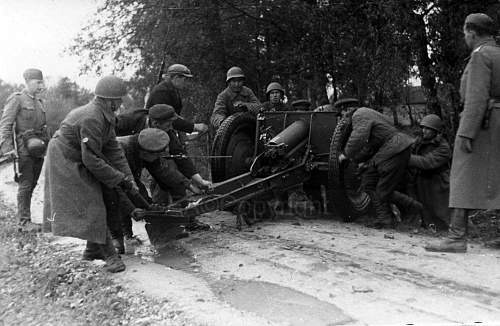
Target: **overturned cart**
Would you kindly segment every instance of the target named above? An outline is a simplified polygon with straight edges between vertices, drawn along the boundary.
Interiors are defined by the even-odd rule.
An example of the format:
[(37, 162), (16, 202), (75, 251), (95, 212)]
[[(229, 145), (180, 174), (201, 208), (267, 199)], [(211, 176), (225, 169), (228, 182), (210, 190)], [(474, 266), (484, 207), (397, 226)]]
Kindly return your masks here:
[(345, 220), (349, 221), (369, 207), (370, 199), (366, 193), (359, 191), (359, 178), (356, 167), (349, 163), (340, 165), (337, 159), (349, 137), (351, 125), (349, 119), (342, 119), (339, 112), (333, 110), (329, 112), (304, 111), (270, 112), (261, 113), (256, 117), (248, 113), (237, 113), (227, 118), (217, 132), (212, 149), (213, 156), (227, 158), (213, 158), (211, 163), (214, 186), (210, 193), (197, 198), (187, 198), (169, 205), (164, 211), (158, 212), (151, 211), (143, 213), (150, 218), (166, 218), (176, 223), (187, 223), (196, 216), (211, 211), (232, 208), (238, 214), (237, 225), (250, 224), (262, 214), (268, 216), (273, 213), (267, 205), (268, 199), (279, 198), (288, 190), (303, 186), (304, 190), (315, 203), (319, 211), (334, 210)]

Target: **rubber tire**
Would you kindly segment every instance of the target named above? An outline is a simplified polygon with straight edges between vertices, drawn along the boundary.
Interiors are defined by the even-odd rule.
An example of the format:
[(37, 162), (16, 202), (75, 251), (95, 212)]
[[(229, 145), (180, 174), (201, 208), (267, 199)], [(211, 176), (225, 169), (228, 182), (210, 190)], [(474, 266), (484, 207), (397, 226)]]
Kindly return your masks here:
[(240, 112), (232, 115), (225, 119), (215, 134), (211, 155), (216, 156), (232, 156), (232, 159), (220, 158), (211, 158), (211, 173), (213, 182), (220, 182), (249, 171), (250, 165), (245, 161), (249, 158), (252, 158), (254, 153), (255, 139), (255, 135), (256, 117), (247, 112)]
[(365, 214), (370, 208), (371, 201), (369, 195), (364, 192), (360, 192), (348, 191), (348, 189), (355, 189), (359, 186), (358, 182), (358, 178), (355, 173), (356, 168), (352, 162), (339, 162), (338, 157), (342, 153), (352, 131), (351, 117), (341, 119), (336, 126), (330, 145), (329, 157), (328, 182), (328, 196), (334, 208), (344, 221), (349, 222), (353, 221), (359, 216)]

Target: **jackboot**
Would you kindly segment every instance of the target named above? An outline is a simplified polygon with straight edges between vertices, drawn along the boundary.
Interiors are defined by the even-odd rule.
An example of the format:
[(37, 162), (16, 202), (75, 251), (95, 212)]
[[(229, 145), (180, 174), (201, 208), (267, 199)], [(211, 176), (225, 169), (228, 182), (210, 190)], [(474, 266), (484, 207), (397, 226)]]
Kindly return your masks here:
[(103, 253), (99, 244), (93, 242), (87, 241), (86, 247), (83, 253), (83, 255), (82, 259), (90, 261), (95, 260), (105, 260), (105, 258), (104, 253)]
[(395, 222), (393, 217), (391, 208), (389, 202), (380, 199), (378, 195), (374, 194), (371, 196), (372, 200), (372, 204), (375, 211), (375, 218), (365, 225), (368, 227), (379, 229), (386, 228), (395, 228)]
[(468, 210), (456, 208), (452, 210), (449, 229), (448, 238), (436, 244), (432, 244), (425, 247), (425, 250), (432, 252), (440, 252), (461, 253), (465, 253), (467, 249), (467, 242), (466, 238), (467, 234), (468, 216)]
[(113, 273), (124, 271), (126, 267), (122, 260), (120, 256), (113, 245), (113, 242), (110, 234), (108, 230), (106, 239), (106, 243), (102, 245), (99, 245), (104, 254), (106, 264), (102, 267), (107, 271)]
[(124, 238), (122, 237), (118, 238), (114, 238), (112, 239), (112, 243), (118, 254), (125, 254), (125, 251)]

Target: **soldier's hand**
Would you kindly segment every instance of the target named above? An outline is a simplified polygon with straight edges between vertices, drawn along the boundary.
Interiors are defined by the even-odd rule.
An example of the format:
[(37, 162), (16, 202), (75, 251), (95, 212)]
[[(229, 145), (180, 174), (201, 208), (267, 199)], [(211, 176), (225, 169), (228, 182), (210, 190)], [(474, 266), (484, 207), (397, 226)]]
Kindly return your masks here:
[(341, 163), (347, 160), (347, 156), (346, 158), (345, 154), (341, 153), (338, 157), (339, 164), (340, 163)]
[(132, 177), (128, 176), (127, 176), (117, 185), (126, 192), (129, 192), (136, 193), (139, 191), (138, 187)]
[(136, 221), (139, 221), (143, 219), (143, 214), (145, 211), (144, 209), (136, 208), (131, 212), (130, 216)]
[(472, 145), (472, 139), (465, 137), (459, 136), (458, 138), (459, 144), (459, 148), (460, 146), (461, 150), (467, 153), (472, 153), (473, 150)]

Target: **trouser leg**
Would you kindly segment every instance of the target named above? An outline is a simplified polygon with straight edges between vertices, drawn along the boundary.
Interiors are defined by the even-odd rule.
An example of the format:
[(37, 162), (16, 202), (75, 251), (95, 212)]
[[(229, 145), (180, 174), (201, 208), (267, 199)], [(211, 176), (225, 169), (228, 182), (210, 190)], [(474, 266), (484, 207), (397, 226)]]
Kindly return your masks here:
[(32, 194), (38, 180), (43, 163), (43, 159), (30, 157), (22, 154), (19, 158), (19, 173), (17, 201), (17, 206), (18, 210), (17, 214), (18, 218), (21, 222), (27, 221), (31, 221), (31, 212), (30, 210)]
[(451, 213), (450, 219), (450, 223), (448, 237), (455, 240), (465, 240), (468, 232), (468, 209), (454, 208)]

